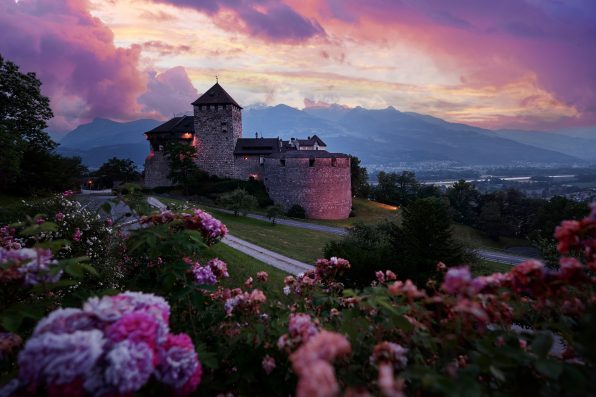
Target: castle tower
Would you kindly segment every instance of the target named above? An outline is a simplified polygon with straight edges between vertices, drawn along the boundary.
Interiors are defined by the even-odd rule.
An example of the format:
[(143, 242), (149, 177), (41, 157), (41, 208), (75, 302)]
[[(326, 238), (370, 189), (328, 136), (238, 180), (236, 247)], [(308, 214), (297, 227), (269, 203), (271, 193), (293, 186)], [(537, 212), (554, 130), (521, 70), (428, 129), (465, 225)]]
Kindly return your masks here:
[(197, 165), (209, 174), (221, 177), (234, 178), (234, 152), (238, 138), (242, 138), (242, 121), (241, 112), (242, 108), (236, 102), (217, 82), (192, 104), (194, 109), (194, 122), (195, 138), (198, 154)]

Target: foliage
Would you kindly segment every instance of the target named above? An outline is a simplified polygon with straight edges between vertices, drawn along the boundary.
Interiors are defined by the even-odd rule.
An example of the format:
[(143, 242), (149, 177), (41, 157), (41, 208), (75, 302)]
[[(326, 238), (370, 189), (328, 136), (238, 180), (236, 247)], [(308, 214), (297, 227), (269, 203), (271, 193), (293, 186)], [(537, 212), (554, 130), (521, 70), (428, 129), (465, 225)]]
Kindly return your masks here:
[[(592, 332), (596, 321), (595, 279), (596, 267), (596, 207), (584, 220), (563, 222), (555, 231), (559, 253), (563, 255), (555, 271), (536, 261), (527, 261), (506, 272), (473, 278), (467, 267), (448, 267), (441, 263), (437, 265), (438, 277), (423, 288), (385, 268), (383, 258), (369, 269), (375, 280), (363, 290), (345, 289), (341, 281), (352, 269), (348, 261), (335, 257), (318, 260), (312, 269), (284, 279), (284, 285), (272, 285), (267, 273), (260, 271), (236, 286), (223, 287), (219, 283), (235, 270), (218, 259), (200, 259), (208, 244), (215, 244), (227, 232), (224, 225), (199, 210), (177, 213), (166, 211), (142, 218), (143, 228), (121, 238), (126, 245), (118, 257), (123, 274), (121, 288), (143, 291), (89, 300), (82, 308), (56, 312), (38, 324), (34, 333), (18, 355), (18, 380), (8, 384), (0, 394), (15, 395), (67, 395), (94, 390), (88, 378), (106, 382), (121, 394), (139, 391), (138, 395), (171, 395), (159, 385), (167, 378), (155, 372), (166, 352), (169, 363), (180, 363), (180, 387), (187, 382), (189, 370), (183, 364), (200, 360), (202, 369), (199, 395), (226, 395), (367, 396), (438, 395), (442, 396), (547, 395), (595, 395), (594, 376), (596, 353)], [(4, 374), (11, 372), (16, 364), (18, 344), (29, 335), (21, 332), (17, 334), (0, 334)], [(131, 303), (126, 296), (143, 296), (152, 291), (168, 299), (169, 321), (163, 314), (163, 300), (154, 296), (146, 307)], [(156, 332), (162, 324), (170, 324), (164, 335), (181, 332), (189, 334), (164, 347)], [(89, 331), (108, 340), (105, 344), (75, 343), (76, 336)], [(420, 211), (441, 205), (436, 200), (424, 199), (413, 202), (409, 207)], [(284, 294), (275, 299), (263, 292), (269, 288), (283, 289)], [(70, 313), (95, 320), (89, 323), (72, 321)], [(88, 359), (91, 346), (97, 346), (98, 361)], [(118, 363), (120, 371), (107, 371), (111, 363)], [(40, 380), (29, 389), (23, 387), (31, 380)], [(106, 375), (94, 378), (92, 368)], [(49, 333), (53, 343), (46, 343), (44, 335)], [(31, 297), (47, 298), (42, 291)], [(110, 353), (123, 343), (118, 355)], [(69, 306), (79, 307), (85, 298)], [(157, 353), (157, 361), (145, 359)], [(26, 314), (29, 305), (17, 310)]]
[(448, 197), (450, 204), (450, 209), (452, 213), (452, 217), (456, 222), (468, 225), (474, 224), (477, 217), (477, 213), (480, 203), (480, 194), (474, 187), (474, 185), (463, 180), (460, 180), (451, 187), (447, 189), (446, 196)]
[(370, 191), (370, 186), (368, 183), (368, 174), (366, 168), (360, 166), (361, 162), (359, 158), (355, 156), (350, 156), (351, 164), (351, 189), (353, 197), (368, 198)]
[(6, 60), (0, 54), (0, 143), (3, 154), (0, 160), (0, 183), (4, 184), (3, 189), (8, 183), (15, 182), (15, 178), (19, 175), (24, 152), (28, 150), (39, 152), (47, 152), (53, 150), (56, 145), (44, 130), (47, 126), (47, 121), (53, 117), (49, 104), (49, 99), (41, 94), (41, 83), (34, 73), (23, 74), (19, 71), (19, 67), (10, 61)]
[(276, 223), (277, 218), (285, 214), (284, 213), (283, 207), (280, 206), (282, 205), (276, 204), (275, 205), (269, 206), (267, 209), (267, 218), (270, 219), (272, 224), (275, 225)]
[(140, 175), (134, 162), (129, 159), (120, 159), (113, 157), (105, 162), (98, 170), (92, 173), (92, 176), (98, 177), (96, 183), (98, 188), (111, 188), (114, 186), (114, 182), (131, 182), (137, 180), (140, 176)]
[(171, 142), (165, 146), (165, 153), (167, 158), (170, 171), (168, 177), (174, 184), (182, 186), (186, 195), (190, 192), (191, 185), (198, 179), (203, 179), (205, 175), (198, 167), (195, 162), (197, 155), (197, 149), (193, 146), (185, 143)]
[(251, 210), (255, 209), (258, 205), (258, 202), (256, 198), (248, 193), (246, 190), (239, 188), (231, 192), (221, 195), (218, 201), (218, 204), (227, 209), (233, 211), (234, 215), (237, 216), (240, 214), (245, 215)]
[(349, 272), (345, 272), (340, 279), (348, 288), (362, 288), (368, 286), (375, 278), (374, 273), (370, 270), (376, 268), (379, 263), (383, 263), (385, 268), (395, 272), (399, 272), (399, 266), (391, 242), (391, 232), (395, 225), (388, 223), (381, 223), (376, 225), (371, 225), (357, 224), (349, 229), (348, 235), (341, 240), (333, 241), (329, 241), (324, 248), (324, 256), (328, 258), (333, 257), (339, 257), (348, 259), (352, 266)]
[(403, 277), (410, 278), (419, 283), (426, 281), (434, 272), (437, 263), (442, 261), (452, 266), (463, 262), (463, 249), (454, 241), (448, 209), (444, 202), (436, 198), (418, 199), (403, 209), (401, 226), (395, 228), (393, 232), (392, 243), (394, 250), (400, 261), (399, 274)]
[(301, 206), (297, 204), (295, 204), (291, 207), (290, 207), (286, 214), (289, 217), (293, 218), (304, 219), (306, 218), (306, 214), (305, 209)]
[(381, 171), (378, 175), (378, 183), (374, 188), (372, 193), (375, 200), (384, 203), (395, 205), (406, 205), (417, 197), (419, 191), (421, 186), (416, 179), (414, 172), (405, 171), (400, 174), (394, 173), (388, 173)]

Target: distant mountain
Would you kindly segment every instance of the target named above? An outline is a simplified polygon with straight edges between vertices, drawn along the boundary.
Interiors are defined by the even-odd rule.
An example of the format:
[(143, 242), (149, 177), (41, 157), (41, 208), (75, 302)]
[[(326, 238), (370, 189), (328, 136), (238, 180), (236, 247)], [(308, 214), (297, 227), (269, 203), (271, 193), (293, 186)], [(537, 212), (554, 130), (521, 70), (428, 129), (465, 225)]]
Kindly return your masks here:
[(157, 120), (143, 119), (122, 123), (96, 117), (91, 123), (81, 125), (64, 136), (60, 141), (60, 145), (57, 150), (60, 154), (71, 156), (80, 156), (84, 164), (91, 168), (99, 168), (108, 158), (115, 157), (132, 159), (141, 169), (150, 146), (145, 139), (144, 133), (163, 123)]
[(261, 132), (266, 136), (278, 136), (286, 138), (311, 135), (316, 133), (328, 143), (331, 150), (355, 154), (366, 163), (390, 165), (402, 162), (438, 161), (448, 161), (464, 165), (507, 165), (517, 163), (574, 163), (582, 160), (556, 150), (540, 148), (495, 135), (493, 131), (456, 123), (450, 123), (441, 119), (422, 114), (401, 112), (392, 107), (378, 110), (371, 110), (360, 107), (349, 109), (339, 107), (319, 108), (300, 110), (283, 105), (253, 109), (243, 115), (244, 133), (249, 137), (253, 131)]
[(530, 145), (549, 150), (554, 150), (591, 162), (596, 162), (596, 130), (590, 139), (590, 134), (580, 135), (580, 136), (565, 134), (565, 132), (560, 133), (533, 131), (503, 130), (498, 130), (494, 133), (501, 137), (513, 140), (521, 143)]
[(107, 144), (121, 144), (142, 143), (146, 142), (143, 133), (152, 129), (163, 122), (157, 120), (143, 119), (123, 123), (101, 118), (96, 118), (90, 123), (81, 125), (74, 130), (65, 135), (60, 142), (61, 146), (72, 148), (82, 148), (86, 149), (94, 147), (103, 146)]
[[(533, 136), (519, 135), (511, 131), (493, 131), (458, 123), (451, 123), (435, 117), (411, 112), (401, 112), (392, 107), (378, 110), (371, 110), (358, 107), (350, 109), (336, 105), (301, 110), (284, 105), (271, 106), (248, 106), (243, 113), (243, 133), (245, 137), (253, 137), (256, 132), (266, 137), (297, 138), (317, 134), (328, 144), (329, 150), (357, 155), (366, 164), (375, 164), (389, 166), (400, 163), (433, 162), (448, 162), (452, 164), (471, 165), (554, 164), (571, 164), (594, 160), (592, 141), (586, 138), (568, 139), (566, 143), (552, 135), (543, 141), (540, 135)], [(60, 143), (59, 153), (80, 155), (88, 166), (97, 167), (111, 156), (130, 158), (141, 166), (149, 149), (143, 134), (161, 122), (154, 120), (139, 120), (127, 123), (120, 123), (104, 119), (96, 119), (91, 123), (80, 126), (65, 136)]]

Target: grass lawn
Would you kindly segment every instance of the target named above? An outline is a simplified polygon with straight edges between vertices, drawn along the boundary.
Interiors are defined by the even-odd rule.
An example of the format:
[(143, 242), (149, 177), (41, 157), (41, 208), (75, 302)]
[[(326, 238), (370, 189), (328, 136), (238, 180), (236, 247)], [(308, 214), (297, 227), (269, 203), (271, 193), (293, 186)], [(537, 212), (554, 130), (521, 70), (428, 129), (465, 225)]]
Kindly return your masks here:
[(227, 226), (231, 234), (237, 237), (270, 250), (300, 261), (313, 265), (316, 259), (323, 257), (323, 248), (328, 241), (340, 238), (337, 236), (322, 232), (292, 227), (278, 224), (273, 225), (269, 222), (262, 221), (246, 217), (232, 215), (215, 210), (208, 209), (207, 211), (220, 220)]
[(357, 198), (353, 198), (352, 207), (355, 216), (341, 220), (308, 220), (306, 221), (330, 226), (345, 227), (350, 227), (357, 223), (374, 224), (381, 222), (385, 220), (391, 221), (395, 220), (399, 222), (400, 216), (399, 208), (397, 207), (365, 199)]
[(470, 265), (470, 270), (474, 276), (478, 276), (489, 275), (493, 273), (502, 272), (507, 272), (513, 268), (513, 266), (506, 264), (499, 263), (485, 260), (479, 260), (478, 262)]
[[(255, 280), (253, 284), (255, 288), (262, 289), (270, 300), (280, 298), (283, 294), (282, 290), (284, 285), (283, 280), (287, 274), (283, 272), (221, 243), (219, 243), (205, 251), (204, 256), (205, 260), (216, 257), (222, 260), (228, 264), (229, 278), (222, 280), (221, 285), (231, 288), (242, 287), (246, 278), (251, 277)], [(266, 271), (269, 275), (268, 283), (261, 283), (256, 280), (256, 273), (260, 271)]]
[(511, 247), (529, 246), (531, 244), (527, 241), (522, 239), (507, 238), (503, 237), (496, 241), (485, 236), (479, 231), (469, 226), (458, 224), (453, 224), (454, 238), (466, 247), (475, 248), (483, 248), (501, 250)]

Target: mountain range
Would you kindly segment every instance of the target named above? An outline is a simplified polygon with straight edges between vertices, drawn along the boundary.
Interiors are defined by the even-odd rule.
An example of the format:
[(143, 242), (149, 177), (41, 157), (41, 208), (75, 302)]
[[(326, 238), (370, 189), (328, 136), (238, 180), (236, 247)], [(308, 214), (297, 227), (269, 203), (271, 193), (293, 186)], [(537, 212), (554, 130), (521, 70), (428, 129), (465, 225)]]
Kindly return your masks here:
[[(361, 107), (347, 108), (337, 105), (327, 107), (298, 109), (284, 105), (247, 107), (243, 112), (243, 135), (248, 138), (258, 134), (265, 137), (300, 138), (316, 134), (326, 142), (330, 151), (348, 153), (358, 156), (364, 164), (390, 167), (403, 163), (439, 162), (453, 165), (486, 166), (565, 164), (596, 163), (596, 129), (580, 129), (556, 132), (500, 130), (495, 131), (458, 123), (453, 123), (431, 116), (409, 112), (402, 112), (392, 107), (377, 110), (365, 109)], [(80, 155), (88, 167), (95, 168), (111, 157), (129, 158), (142, 166), (149, 149), (143, 133), (159, 125), (161, 121), (144, 119), (123, 123), (98, 118), (71, 131), (60, 140), (59, 152), (66, 155)]]

